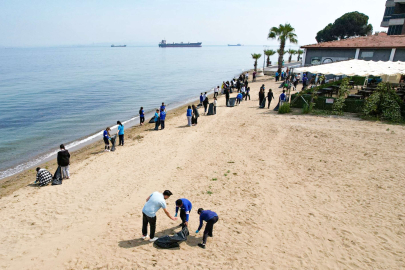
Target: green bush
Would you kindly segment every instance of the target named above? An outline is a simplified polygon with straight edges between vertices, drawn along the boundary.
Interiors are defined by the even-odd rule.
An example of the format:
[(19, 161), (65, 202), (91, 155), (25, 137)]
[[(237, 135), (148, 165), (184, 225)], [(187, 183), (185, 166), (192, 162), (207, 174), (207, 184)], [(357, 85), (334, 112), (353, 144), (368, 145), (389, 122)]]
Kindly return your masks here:
[(396, 93), (394, 87), (393, 89), (389, 83), (380, 83), (377, 88), (377, 89), (366, 101), (363, 111), (366, 117), (375, 117), (394, 122), (399, 122), (402, 120), (401, 111), (401, 107), (403, 107), (403, 102)]
[(349, 79), (352, 81), (354, 81), (354, 85), (364, 85), (365, 79), (365, 77), (358, 76), (354, 76)]
[(304, 104), (303, 107), (303, 114), (307, 114), (312, 112), (313, 108), (313, 103), (309, 104), (308, 106), (308, 104)]
[(281, 114), (289, 113), (291, 112), (290, 105), (288, 102), (286, 102), (282, 104), (279, 108), (278, 113)]

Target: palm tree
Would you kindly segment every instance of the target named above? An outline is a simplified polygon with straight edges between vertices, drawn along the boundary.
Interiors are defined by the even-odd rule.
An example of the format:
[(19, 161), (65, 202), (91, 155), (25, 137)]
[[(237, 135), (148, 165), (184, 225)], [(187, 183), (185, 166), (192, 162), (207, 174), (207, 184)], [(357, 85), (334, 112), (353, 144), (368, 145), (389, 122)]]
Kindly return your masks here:
[(287, 41), (291, 43), (296, 44), (298, 43), (297, 36), (294, 32), (296, 30), (288, 23), (284, 25), (280, 24), (279, 27), (272, 27), (269, 32), (268, 37), (269, 39), (273, 39), (278, 38), (276, 39), (280, 41), (280, 47), (279, 51), (282, 53), (279, 53), (278, 70), (278, 72), (281, 72), (283, 58), (285, 46)]
[(291, 63), (292, 58), (292, 54), (293, 55), (297, 54), (297, 51), (292, 49), (290, 49), (286, 52), (290, 55), (289, 56), (288, 62)]
[[(279, 62), (278, 66), (280, 67), (281, 66), (282, 68), (284, 60), (283, 58), (284, 56), (287, 52), (285, 51), (284, 50), (282, 55), (280, 52), (280, 49), (278, 49), (277, 52), (279, 55)], [(280, 61), (280, 55), (281, 57), (281, 64)], [(281, 72), (281, 68), (279, 72), (279, 73)]]
[(272, 50), (265, 50), (264, 52), (267, 57), (267, 66), (270, 66), (270, 57), (275, 54), (276, 54), (276, 51)]
[(302, 50), (298, 50), (297, 52), (298, 56), (297, 61), (300, 61), (300, 56), (305, 52)]
[(258, 59), (263, 55), (259, 54), (251, 54), (253, 59), (255, 59), (254, 68), (257, 73), (257, 63)]

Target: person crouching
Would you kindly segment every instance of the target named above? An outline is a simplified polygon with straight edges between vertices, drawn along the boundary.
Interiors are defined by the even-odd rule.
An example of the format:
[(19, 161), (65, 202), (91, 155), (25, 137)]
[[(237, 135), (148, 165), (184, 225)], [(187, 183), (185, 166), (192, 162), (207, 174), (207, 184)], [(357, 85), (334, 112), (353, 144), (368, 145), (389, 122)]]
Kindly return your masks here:
[(198, 244), (198, 246), (204, 249), (205, 249), (207, 238), (208, 236), (213, 237), (213, 228), (214, 224), (219, 220), (217, 213), (214, 212), (210, 210), (204, 210), (203, 208), (199, 208), (197, 212), (200, 216), (200, 224), (197, 231), (196, 230), (197, 235), (201, 229), (203, 225), (203, 221), (207, 222), (204, 232), (203, 238), (203, 242)]

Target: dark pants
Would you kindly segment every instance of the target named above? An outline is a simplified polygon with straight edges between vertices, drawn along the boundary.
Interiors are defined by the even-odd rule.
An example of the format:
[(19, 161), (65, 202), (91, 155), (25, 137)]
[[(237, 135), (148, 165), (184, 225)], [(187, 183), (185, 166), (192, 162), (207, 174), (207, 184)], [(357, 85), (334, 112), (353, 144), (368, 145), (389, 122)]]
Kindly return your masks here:
[(248, 92), (245, 96), (245, 101), (247, 101), (248, 96), (250, 101), (250, 94)]
[(204, 104), (204, 112), (206, 113), (207, 112), (208, 104)]
[(214, 92), (214, 97), (217, 97), (218, 96), (218, 92)]
[(229, 97), (226, 97), (226, 105), (228, 108), (229, 104)]
[(196, 124), (195, 125), (197, 124), (198, 117), (194, 117), (194, 115), (192, 119), (192, 124)]
[(186, 221), (186, 214), (184, 210), (185, 209), (180, 209), (180, 218), (182, 221), (182, 226), (186, 226), (184, 224)]
[(124, 134), (120, 135), (119, 136), (119, 145), (122, 145), (123, 147), (124, 143)]
[(271, 100), (272, 99), (268, 98), (268, 110), (271, 104)]
[(158, 130), (158, 128), (160, 124), (159, 120), (158, 122), (157, 120), (155, 123), (155, 130)]
[(213, 227), (214, 225), (218, 220), (219, 219), (218, 216), (216, 216), (209, 220), (208, 221), (205, 228), (203, 238), (203, 244), (206, 244), (207, 238), (208, 236), (213, 237)]
[(160, 120), (161, 127), (162, 131), (165, 127), (165, 120)]
[(153, 239), (155, 235), (156, 225), (156, 216), (152, 218), (150, 217), (149, 217), (143, 213), (143, 222), (142, 231), (142, 235), (145, 236), (147, 235), (147, 228), (148, 222), (150, 225), (150, 238)]
[(237, 104), (240, 104), (240, 101), (242, 100), (238, 99), (237, 100)]
[(143, 124), (145, 120), (145, 118), (146, 117), (142, 116), (140, 118), (140, 124)]

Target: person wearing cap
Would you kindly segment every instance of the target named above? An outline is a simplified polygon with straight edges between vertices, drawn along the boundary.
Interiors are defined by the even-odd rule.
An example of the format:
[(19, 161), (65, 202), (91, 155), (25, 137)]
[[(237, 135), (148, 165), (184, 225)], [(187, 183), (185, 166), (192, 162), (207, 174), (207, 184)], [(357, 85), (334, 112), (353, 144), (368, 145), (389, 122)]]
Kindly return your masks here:
[(183, 222), (179, 225), (183, 227), (185, 226), (188, 226), (189, 216), (190, 213), (192, 208), (192, 204), (191, 203), (188, 199), (182, 198), (183, 199), (178, 199), (176, 202), (176, 212), (175, 217), (177, 217), (179, 208), (180, 210), (180, 217), (182, 221)]
[(207, 222), (204, 232), (203, 238), (203, 242), (198, 244), (198, 246), (204, 249), (206, 244), (207, 238), (208, 236), (213, 237), (213, 228), (214, 224), (219, 220), (217, 213), (214, 212), (210, 210), (204, 210), (203, 208), (199, 208), (197, 212), (200, 216), (200, 224), (196, 233), (199, 233), (203, 225), (203, 221)]
[(147, 228), (148, 222), (150, 225), (150, 241), (153, 242), (159, 239), (155, 236), (156, 224), (156, 212), (162, 207), (167, 216), (174, 221), (177, 220), (177, 217), (172, 217), (166, 208), (166, 204), (165, 200), (167, 200), (173, 193), (166, 189), (163, 193), (157, 192), (152, 193), (147, 199), (142, 211), (143, 215), (142, 238), (142, 239), (146, 239), (148, 237), (147, 232)]

